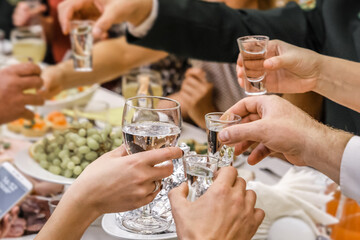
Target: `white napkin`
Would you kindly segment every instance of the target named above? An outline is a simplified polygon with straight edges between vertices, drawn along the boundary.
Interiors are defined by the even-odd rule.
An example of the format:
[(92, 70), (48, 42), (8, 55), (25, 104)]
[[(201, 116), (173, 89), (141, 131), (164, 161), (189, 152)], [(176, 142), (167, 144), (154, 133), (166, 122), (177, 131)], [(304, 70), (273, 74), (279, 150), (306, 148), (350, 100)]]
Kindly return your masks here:
[(311, 227), (316, 235), (319, 235), (316, 224), (330, 225), (338, 222), (338, 220), (324, 211), (326, 203), (332, 199), (332, 195), (324, 195), (325, 184), (319, 184), (319, 175), (312, 170), (298, 170), (293, 167), (289, 170), (277, 184), (272, 186), (266, 185), (260, 182), (248, 182), (248, 188), (256, 191), (257, 197), (256, 208), (262, 208), (265, 212), (265, 218), (258, 230), (253, 239), (266, 239), (268, 234), (269, 229), (274, 221), (283, 217), (293, 217), (301, 219)]

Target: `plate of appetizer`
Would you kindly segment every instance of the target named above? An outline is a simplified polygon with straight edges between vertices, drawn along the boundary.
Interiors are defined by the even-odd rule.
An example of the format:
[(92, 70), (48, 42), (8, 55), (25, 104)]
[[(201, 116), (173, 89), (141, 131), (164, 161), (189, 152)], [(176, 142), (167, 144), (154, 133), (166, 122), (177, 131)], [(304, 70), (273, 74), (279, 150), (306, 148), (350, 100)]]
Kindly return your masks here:
[(62, 131), (56, 131), (52, 134), (43, 138), (32, 145), (30, 149), (19, 152), (15, 157), (14, 162), (19, 169), (25, 173), (35, 178), (40, 180), (62, 184), (71, 184), (82, 171), (93, 161), (102, 155), (118, 147), (122, 144), (122, 134), (121, 129), (113, 130), (111, 126), (107, 126), (103, 129), (94, 128), (90, 122), (75, 123), (69, 128)]
[(66, 130), (70, 125), (68, 120), (65, 115), (58, 111), (54, 111), (44, 116), (37, 114), (36, 113), (34, 119), (30, 120), (25, 119), (21, 118), (2, 126), (2, 131), (4, 136), (10, 138), (19, 140), (36, 141), (41, 139), (48, 134), (53, 131), (62, 130)]

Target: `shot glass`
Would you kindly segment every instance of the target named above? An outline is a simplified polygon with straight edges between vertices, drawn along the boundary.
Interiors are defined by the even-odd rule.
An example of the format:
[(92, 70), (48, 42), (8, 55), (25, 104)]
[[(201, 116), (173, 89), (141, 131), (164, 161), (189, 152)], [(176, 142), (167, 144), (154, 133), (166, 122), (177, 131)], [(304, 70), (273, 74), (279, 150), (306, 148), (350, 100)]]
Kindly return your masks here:
[(224, 112), (215, 112), (211, 113), (205, 114), (206, 128), (208, 140), (208, 154), (218, 159), (218, 166), (221, 167), (232, 166), (234, 161), (234, 148), (223, 144), (219, 141), (218, 136), (219, 132), (223, 129), (230, 126), (240, 123), (241, 117), (237, 115), (233, 114), (224, 114)]
[(75, 20), (71, 22), (71, 31), (70, 36), (72, 51), (72, 55), (74, 67), (74, 71), (84, 72), (88, 72), (92, 71), (92, 56), (93, 40), (92, 31), (93, 21), (85, 20)]
[(241, 37), (237, 39), (240, 51), (241, 56), (243, 61), (243, 68), (245, 75), (245, 93), (249, 95), (261, 95), (267, 92), (265, 85), (265, 80), (266, 72), (263, 66), (267, 52), (267, 48), (269, 37), (256, 35), (254, 36), (247, 36)]
[(205, 155), (190, 155), (183, 157), (184, 173), (189, 187), (189, 191), (187, 199), (192, 202), (194, 201), (204, 194), (211, 185), (213, 183), (213, 179), (215, 174), (218, 169), (218, 162), (217, 158), (211, 156)]

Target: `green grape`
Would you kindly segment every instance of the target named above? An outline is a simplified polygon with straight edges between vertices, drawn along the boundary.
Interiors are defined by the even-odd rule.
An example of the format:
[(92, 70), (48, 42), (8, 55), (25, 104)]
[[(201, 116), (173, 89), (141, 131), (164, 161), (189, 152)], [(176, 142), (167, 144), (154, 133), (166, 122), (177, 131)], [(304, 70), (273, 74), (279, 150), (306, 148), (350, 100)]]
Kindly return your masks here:
[(111, 133), (110, 134), (110, 138), (113, 140), (117, 139), (116, 138), (116, 134), (113, 132)]
[(79, 175), (81, 174), (82, 170), (81, 166), (75, 166), (75, 168), (73, 170), (74, 175), (78, 176)]
[(101, 134), (100, 134), (104, 142), (108, 139), (108, 137), (106, 133), (105, 132), (101, 132)]
[(55, 138), (56, 142), (61, 145), (65, 143), (65, 137), (63, 136), (59, 136)]
[(57, 157), (61, 151), (62, 150), (58, 147), (54, 150), (54, 153)]
[(105, 132), (107, 135), (111, 133), (112, 129), (112, 126), (110, 124), (106, 124), (104, 129), (103, 132)]
[(67, 169), (67, 166), (68, 162), (61, 162), (60, 167), (65, 170)]
[(76, 165), (79, 164), (80, 164), (81, 160), (80, 158), (76, 156), (72, 156), (71, 159), (71, 161), (75, 163)]
[(121, 130), (117, 130), (115, 133), (116, 138), (122, 139), (122, 130), (120, 129)]
[(98, 150), (100, 146), (99, 146), (98, 142), (91, 137), (88, 137), (87, 140), (87, 144), (90, 149), (94, 150)]
[(73, 175), (73, 171), (69, 169), (65, 169), (63, 175), (64, 177), (71, 178)]
[(71, 137), (73, 133), (71, 132), (67, 132), (64, 136), (64, 138), (67, 140), (71, 138), (69, 137)]
[(96, 158), (97, 160), (98, 154), (99, 153), (92, 151), (90, 152), (85, 155), (85, 159), (89, 161), (94, 161)]
[(84, 169), (91, 163), (87, 161), (83, 161), (81, 164), (82, 169)]
[(49, 161), (49, 162), (54, 160), (57, 156), (54, 152), (51, 152), (51, 153), (47, 155), (47, 161)]
[(67, 143), (68, 149), (73, 150), (76, 148), (76, 144), (72, 141), (70, 141)]
[(81, 146), (80, 148), (79, 146), (78, 152), (82, 154), (86, 154), (90, 152), (90, 148), (87, 146)]
[(115, 150), (115, 149), (118, 147), (114, 145), (111, 147), (111, 151)]
[(75, 166), (74, 162), (70, 161), (69, 163), (68, 161), (67, 167), (68, 169), (73, 170)]
[(80, 128), (81, 126), (81, 124), (77, 121), (73, 121), (71, 125), (73, 128)]
[(56, 158), (52, 160), (53, 165), (58, 166), (62, 165), (61, 164), (61, 160), (57, 158)]
[(58, 166), (50, 165), (48, 169), (51, 173), (58, 175), (61, 173), (61, 168)]
[(43, 144), (39, 144), (35, 146), (34, 151), (36, 153), (44, 153), (44, 145)]
[(92, 138), (98, 142), (98, 143), (102, 143), (103, 142), (101, 136), (97, 133), (95, 134), (94, 134), (90, 137)]
[(63, 150), (59, 152), (58, 156), (62, 159), (64, 159), (64, 158), (69, 156), (69, 151), (67, 149), (63, 149)]
[(76, 144), (78, 147), (83, 146), (86, 144), (86, 139), (83, 137), (79, 137), (76, 142)]
[(45, 161), (40, 161), (40, 163), (39, 163), (42, 168), (47, 169), (48, 169), (49, 165), (50, 165), (49, 162)]
[(77, 134), (73, 133), (70, 135), (70, 140), (72, 140), (72, 141), (76, 142), (79, 137)]
[(85, 137), (87, 133), (85, 129), (84, 128), (80, 128), (82, 129), (79, 129), (78, 134), (79, 136), (84, 137)]
[(41, 153), (40, 155), (39, 153), (38, 160), (41, 161), (46, 161), (47, 159), (47, 155), (45, 153)]
[(106, 151), (109, 151), (110, 150), (112, 145), (111, 142), (107, 141), (104, 143), (104, 147)]
[(122, 139), (118, 139), (118, 138), (114, 140), (113, 145), (114, 146), (118, 147), (121, 146), (122, 142)]
[(93, 128), (91, 128), (87, 130), (87, 136), (92, 136), (93, 134), (97, 134), (98, 133), (97, 129)]

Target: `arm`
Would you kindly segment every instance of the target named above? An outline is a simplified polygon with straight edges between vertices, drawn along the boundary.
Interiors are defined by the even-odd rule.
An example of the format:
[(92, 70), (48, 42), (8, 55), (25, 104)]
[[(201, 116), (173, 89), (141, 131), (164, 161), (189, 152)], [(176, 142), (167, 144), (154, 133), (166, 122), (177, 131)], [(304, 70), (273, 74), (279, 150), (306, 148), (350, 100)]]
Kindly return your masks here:
[[(90, 164), (65, 193), (63, 197), (48, 221), (36, 237), (37, 240), (44, 239), (51, 239), (55, 240), (68, 239), (80, 239), (87, 227), (98, 217), (105, 213), (116, 212), (121, 212), (135, 209), (151, 202), (161, 189), (154, 191), (155, 187), (155, 181), (159, 181), (172, 173), (173, 169), (172, 163), (154, 167), (155, 165), (171, 159), (179, 158), (183, 155), (181, 149), (177, 148), (167, 148), (149, 151), (126, 156), (126, 151), (124, 145), (122, 147), (103, 155), (98, 159)], [(104, 176), (108, 179), (104, 182)]]
[(133, 45), (127, 43), (124, 37), (121, 38), (108, 40), (99, 43), (94, 46), (93, 53), (93, 71), (85, 73), (81, 72), (77, 72), (73, 70), (73, 65), (72, 60), (60, 63), (54, 66), (47, 68), (43, 71), (42, 76), (45, 82), (46, 93), (46, 97), (50, 98), (62, 90), (78, 86), (87, 85), (97, 83), (102, 83), (113, 79), (133, 68), (158, 60), (167, 56), (167, 53), (148, 49)]
[[(319, 7), (312, 11), (303, 11), (296, 3), (290, 3), (286, 7), (266, 11), (252, 10), (235, 10), (227, 7), (223, 4), (189, 0), (159, 0), (159, 7), (153, 9), (153, 0), (109, 0), (97, 0), (95, 5), (93, 0), (87, 0), (71, 1), (67, 0), (59, 6), (59, 17), (64, 33), (68, 33), (70, 20), (78, 13), (99, 17), (94, 26), (93, 33), (96, 37), (101, 37), (112, 24), (126, 21), (137, 27), (146, 20), (153, 12), (158, 10), (158, 15), (152, 27), (145, 37), (139, 39), (128, 34), (129, 41), (140, 45), (173, 53), (179, 56), (184, 56), (199, 59), (227, 62), (235, 62), (239, 51), (235, 40), (240, 36), (258, 34), (267, 35), (271, 38), (279, 38), (285, 41), (301, 46), (305, 46), (312, 49), (317, 49), (324, 37), (324, 27), (322, 23), (321, 12)], [(322, 4), (322, 0), (318, 0), (318, 5)]]
[(248, 35), (266, 35), (271, 38), (277, 38), (299, 46), (305, 46), (312, 49), (317, 49), (317, 45), (322, 41), (323, 35), (323, 27), (319, 8), (308, 12), (303, 11), (297, 4), (293, 3), (288, 4), (285, 8), (279, 8), (266, 11), (252, 10), (235, 10), (227, 7), (223, 4), (188, 0), (159, 0), (159, 14), (153, 26), (146, 36), (140, 39), (128, 34), (128, 40), (132, 43), (156, 49), (160, 49), (181, 56), (185, 56), (205, 60), (225, 62), (235, 62), (239, 52), (236, 40), (238, 37)]

